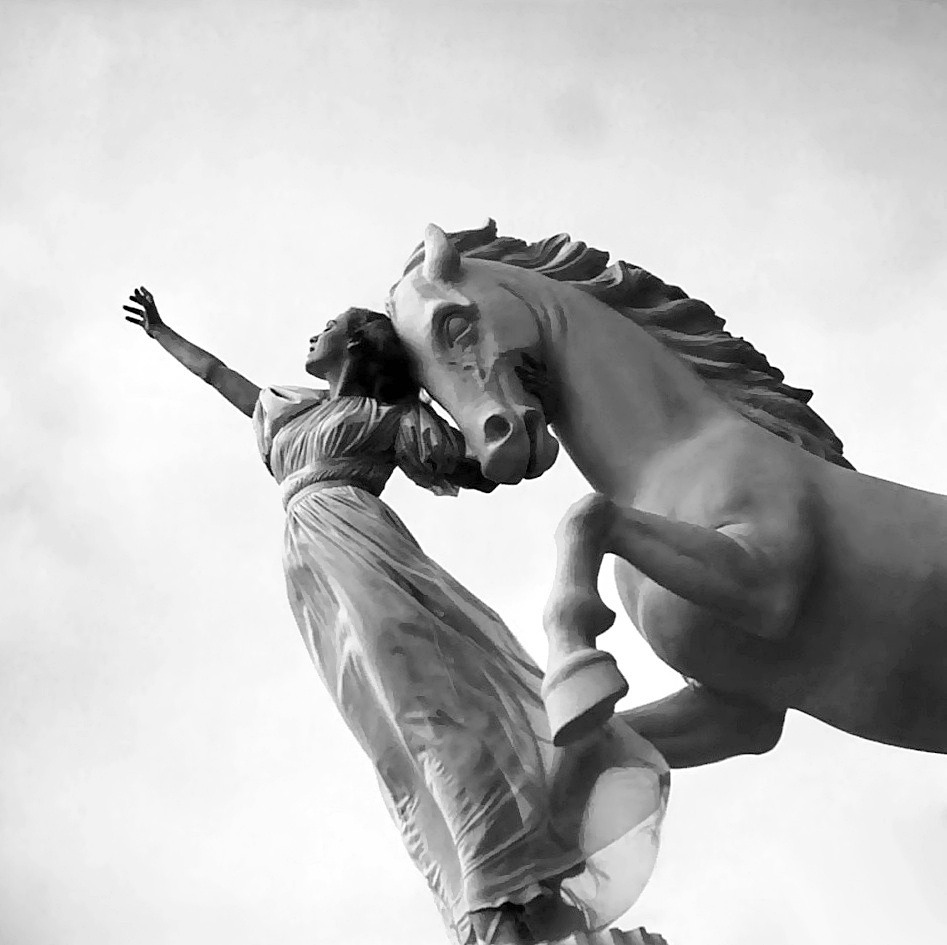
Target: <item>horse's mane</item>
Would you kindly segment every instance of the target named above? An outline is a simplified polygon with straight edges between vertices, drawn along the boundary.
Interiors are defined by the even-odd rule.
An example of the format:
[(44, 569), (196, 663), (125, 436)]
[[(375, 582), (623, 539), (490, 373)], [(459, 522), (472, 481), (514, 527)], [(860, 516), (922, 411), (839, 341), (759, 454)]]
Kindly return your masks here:
[[(767, 358), (742, 338), (734, 337), (724, 329), (725, 322), (706, 303), (688, 297), (679, 287), (668, 285), (642, 268), (620, 261), (609, 264), (609, 255), (563, 233), (534, 243), (497, 235), (496, 223), (492, 219), (482, 228), (448, 233), (448, 238), (463, 256), (495, 261), (537, 272), (585, 291), (634, 321), (679, 356), (735, 410), (763, 428), (841, 467), (852, 468), (842, 454), (842, 443), (827, 424), (807, 405), (813, 392), (785, 385), (783, 372), (769, 364)], [(413, 251), (404, 271), (406, 275), (423, 260), (423, 243)]]

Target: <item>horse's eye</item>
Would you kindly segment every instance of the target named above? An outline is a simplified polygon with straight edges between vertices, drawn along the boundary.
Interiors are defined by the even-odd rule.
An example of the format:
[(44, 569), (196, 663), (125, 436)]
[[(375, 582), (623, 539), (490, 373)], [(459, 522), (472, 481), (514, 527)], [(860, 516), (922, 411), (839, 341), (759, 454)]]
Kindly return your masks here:
[(468, 316), (460, 314), (449, 314), (442, 323), (442, 335), (445, 343), (449, 348), (464, 340), (471, 340), (476, 327)]

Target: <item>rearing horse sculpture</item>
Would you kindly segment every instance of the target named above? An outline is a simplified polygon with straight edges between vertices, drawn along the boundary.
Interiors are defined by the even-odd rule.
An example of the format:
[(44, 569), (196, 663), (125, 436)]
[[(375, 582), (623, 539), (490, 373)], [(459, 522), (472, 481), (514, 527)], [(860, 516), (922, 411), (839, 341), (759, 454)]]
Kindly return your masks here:
[(689, 680), (686, 688), (660, 701), (622, 714), (678, 768), (771, 749), (780, 738), (786, 709), (795, 708), (844, 731), (886, 744), (947, 753), (947, 498), (867, 476), (852, 470), (834, 433), (807, 405), (811, 393), (785, 385), (782, 374), (745, 340), (731, 336), (710, 308), (645, 271), (562, 235), (534, 243), (498, 236), (492, 220), (483, 228), (449, 235), (432, 225), (390, 294), (389, 314), (415, 357), (423, 384), (459, 425), (488, 478), (508, 485), (541, 475), (553, 464), (560, 440), (596, 492), (571, 508), (558, 529), (558, 572), (544, 618), (550, 648), (544, 698), (560, 742), (569, 741), (610, 715), (627, 686), (613, 659), (593, 645), (614, 619), (595, 586), (603, 555), (614, 553), (620, 599), (635, 625), (660, 657)]

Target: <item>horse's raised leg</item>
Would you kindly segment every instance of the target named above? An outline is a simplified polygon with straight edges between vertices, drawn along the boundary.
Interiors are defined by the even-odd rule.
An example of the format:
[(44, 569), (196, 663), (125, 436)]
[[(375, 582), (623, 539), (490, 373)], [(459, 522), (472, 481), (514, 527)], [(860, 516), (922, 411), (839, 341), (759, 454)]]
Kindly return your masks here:
[(607, 520), (605, 507), (600, 505), (579, 508), (580, 502), (567, 513), (556, 532), (557, 566), (553, 589), (542, 617), (548, 644), (547, 671), (543, 682), (542, 693), (555, 744), (560, 746), (571, 743), (611, 718), (616, 704), (628, 691), (628, 685), (612, 656), (595, 648), (594, 639), (611, 627), (617, 615), (602, 600), (598, 590), (598, 579), (603, 557), (606, 553), (611, 525)]
[(682, 768), (714, 763), (737, 755), (762, 754), (774, 748), (782, 732), (786, 712), (776, 712), (751, 701), (718, 694), (695, 682), (672, 695), (644, 706), (618, 713), (619, 717), (657, 748), (671, 768)]
[(595, 649), (594, 639), (610, 627), (616, 615), (602, 602), (597, 586), (602, 559), (606, 553), (617, 554), (666, 589), (741, 629), (766, 639), (778, 639), (788, 627), (787, 616), (795, 606), (794, 583), (787, 568), (780, 568), (779, 554), (761, 554), (754, 546), (751, 527), (738, 524), (709, 528), (615, 505), (603, 495), (593, 494), (577, 502), (563, 518), (556, 535), (558, 555), (554, 585), (543, 618), (550, 651), (542, 693), (556, 745), (566, 745), (602, 724), (613, 714), (615, 704), (628, 690), (612, 656)]

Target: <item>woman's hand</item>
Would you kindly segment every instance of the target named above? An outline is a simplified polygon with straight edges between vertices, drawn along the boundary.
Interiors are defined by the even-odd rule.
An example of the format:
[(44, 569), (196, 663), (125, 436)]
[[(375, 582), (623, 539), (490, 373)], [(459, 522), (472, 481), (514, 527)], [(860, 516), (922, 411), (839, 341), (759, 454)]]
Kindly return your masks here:
[(192, 373), (213, 387), (226, 399), (246, 415), (252, 417), (261, 389), (222, 363), (220, 359), (189, 341), (165, 324), (160, 317), (153, 296), (145, 287), (138, 287), (129, 298), (135, 305), (124, 305), (123, 309), (135, 317), (125, 316), (126, 320), (143, 329), (149, 337), (156, 339), (159, 345)]
[(124, 305), (123, 309), (136, 317), (125, 316), (126, 320), (142, 328), (149, 337), (155, 337), (159, 330), (166, 327), (159, 314), (152, 294), (144, 287), (138, 287), (128, 299), (141, 307)]

